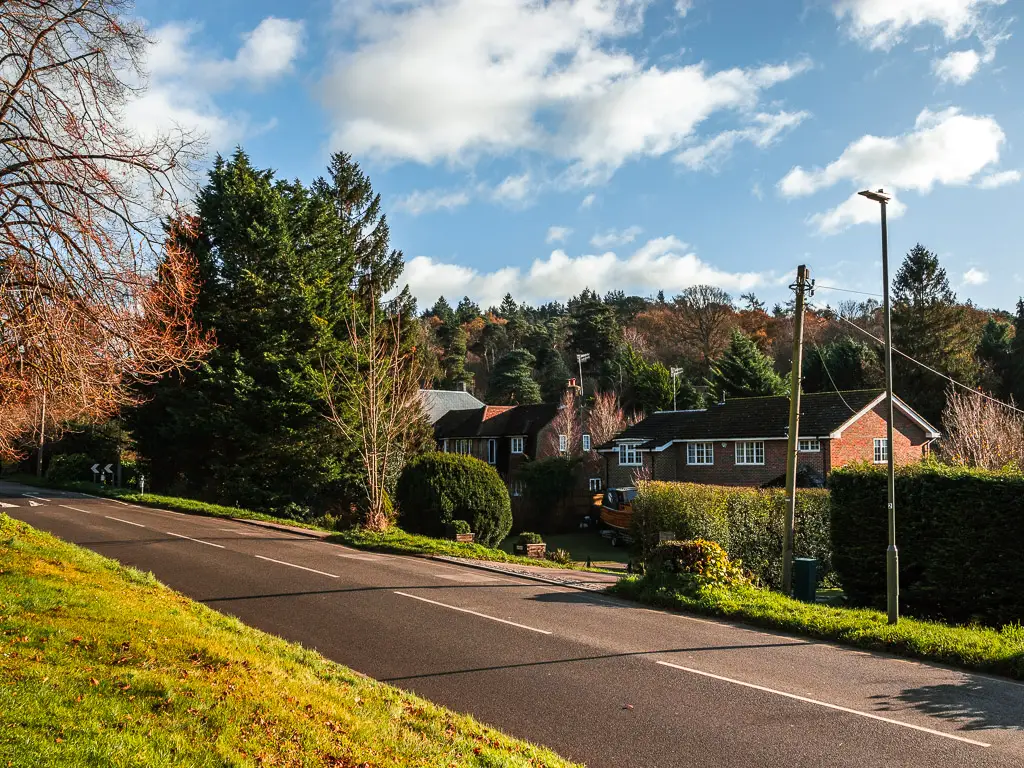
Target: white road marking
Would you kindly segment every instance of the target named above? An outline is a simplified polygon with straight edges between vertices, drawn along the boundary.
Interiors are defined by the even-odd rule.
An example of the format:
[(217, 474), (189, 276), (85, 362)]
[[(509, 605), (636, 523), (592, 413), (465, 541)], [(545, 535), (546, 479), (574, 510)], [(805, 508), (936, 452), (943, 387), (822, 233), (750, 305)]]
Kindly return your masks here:
[(32, 507), (38, 507), (42, 506), (41, 504), (35, 501), (31, 500), (29, 502), (29, 506)]
[(218, 528), (218, 530), (246, 536), (258, 536), (261, 534), (239, 530), (231, 528)]
[(165, 532), (166, 534), (198, 543), (213, 547), (220, 548), (226, 548), (222, 545), (205, 541), (197, 539), (183, 535), (171, 532)]
[(718, 675), (664, 661), (657, 661), (656, 664), (745, 687), (777, 695), (794, 700), (890, 724), (981, 747), (991, 747), (988, 743), (904, 722), (874, 714), (821, 701)]
[(144, 528), (147, 526), (137, 523), (110, 516), (103, 516), (107, 519), (114, 520), (120, 522), (138, 527)]
[(427, 603), (498, 622), (546, 635), (551, 635), (552, 632), (521, 624), (463, 608), (439, 602), (422, 597), (395, 590), (395, 594), (410, 598)]
[(32, 499), (36, 499), (36, 500), (49, 502), (53, 500), (26, 493), (23, 493), (22, 496)]
[(384, 559), (383, 557), (371, 555), (361, 555), (340, 553), (336, 553), (336, 556), (347, 559), (376, 562)]
[(17, 505), (16, 505), (4, 502), (0, 502), (0, 508), (16, 508), (19, 506)]
[(60, 505), (61, 507), (81, 512), (87, 514), (93, 514), (93, 512), (86, 510), (74, 507), (67, 505)]
[(340, 578), (337, 575), (317, 570), (287, 562), (274, 559), (258, 555), (255, 555), (256, 558), (267, 561), (295, 568), (325, 576), (332, 578)]

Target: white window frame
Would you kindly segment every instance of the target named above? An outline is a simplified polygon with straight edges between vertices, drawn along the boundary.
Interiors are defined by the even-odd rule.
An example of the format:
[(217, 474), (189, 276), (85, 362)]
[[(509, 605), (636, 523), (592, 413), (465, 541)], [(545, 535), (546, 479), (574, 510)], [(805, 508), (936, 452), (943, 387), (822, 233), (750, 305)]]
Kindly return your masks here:
[(800, 438), (798, 442), (798, 449), (800, 453), (821, 453), (821, 446), (820, 439), (816, 438)]
[(686, 464), (698, 466), (714, 464), (714, 442), (691, 442), (687, 443)]
[(448, 439), (443, 439), (442, 442), (442, 452), (447, 453), (449, 452), (449, 443)]
[(591, 477), (589, 480), (589, 490), (592, 492), (599, 492), (603, 490), (603, 482), (602, 478), (598, 477)]
[(559, 452), (564, 453), (568, 452), (568, 436), (564, 434), (558, 434), (559, 448)]
[(591, 449), (591, 435), (586, 433), (582, 434), (582, 450), (585, 452), (589, 452)]
[(511, 481), (509, 487), (509, 492), (512, 497), (521, 497), (523, 494), (524, 486), (522, 480), (517, 479)]
[(887, 438), (874, 438), (873, 443), (873, 464), (888, 464), (888, 442)]
[[(765, 445), (764, 441), (736, 441), (735, 446), (735, 462), (737, 466), (763, 466), (765, 463)], [(748, 455), (752, 457), (753, 460), (748, 460)], [(750, 449), (748, 453), (748, 446)]]
[(496, 464), (497, 454), (497, 440), (493, 438), (487, 440), (487, 457), (488, 463), (492, 465)]
[(472, 456), (472, 440), (467, 438), (464, 439), (460, 439), (456, 441), (456, 453), (465, 456)]
[(510, 437), (510, 449), (512, 454), (523, 454), (525, 451), (525, 437), (520, 436)]
[(621, 443), (618, 447), (619, 466), (643, 466), (643, 457), (639, 447), (640, 443)]

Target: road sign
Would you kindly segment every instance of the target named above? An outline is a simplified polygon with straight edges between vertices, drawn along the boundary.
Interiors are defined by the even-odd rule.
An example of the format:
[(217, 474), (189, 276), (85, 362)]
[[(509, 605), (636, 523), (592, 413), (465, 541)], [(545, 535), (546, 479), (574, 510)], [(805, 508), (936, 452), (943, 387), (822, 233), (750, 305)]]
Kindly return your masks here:
[(107, 464), (104, 468), (104, 472), (106, 473), (113, 474), (113, 465), (111, 464)]
[(100, 466), (97, 462), (96, 464), (92, 465), (91, 470), (93, 474), (98, 474), (100, 471)]

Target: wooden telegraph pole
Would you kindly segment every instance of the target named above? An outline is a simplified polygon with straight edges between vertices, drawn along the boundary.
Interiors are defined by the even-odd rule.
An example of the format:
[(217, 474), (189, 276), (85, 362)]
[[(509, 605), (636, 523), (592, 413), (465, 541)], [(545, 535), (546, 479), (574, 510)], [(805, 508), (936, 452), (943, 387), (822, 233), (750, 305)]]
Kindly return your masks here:
[(813, 292), (813, 284), (809, 279), (809, 271), (805, 265), (799, 265), (796, 283), (790, 287), (796, 292), (795, 305), (789, 424), (788, 433), (786, 478), (786, 508), (783, 555), (782, 562), (783, 594), (790, 596), (792, 591), (792, 572), (794, 551), (797, 465), (799, 444), (799, 425), (802, 373), (803, 332), (805, 308), (805, 291)]

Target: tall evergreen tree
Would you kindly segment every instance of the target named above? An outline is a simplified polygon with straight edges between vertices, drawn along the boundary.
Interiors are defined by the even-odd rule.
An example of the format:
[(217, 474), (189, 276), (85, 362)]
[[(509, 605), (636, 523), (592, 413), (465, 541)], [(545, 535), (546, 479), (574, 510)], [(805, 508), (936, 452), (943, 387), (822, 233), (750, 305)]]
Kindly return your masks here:
[(434, 304), (432, 308), (426, 312), (426, 317), (436, 317), (443, 323), (449, 323), (454, 320), (455, 314), (450, 305), (442, 294)]
[(460, 390), (464, 384), (469, 388), (473, 382), (473, 374), (465, 369), (468, 336), (464, 328), (457, 321), (453, 315), (450, 320), (438, 328), (437, 336), (442, 348), (441, 363), (441, 389)]
[(857, 339), (845, 335), (823, 346), (805, 347), (803, 371), (803, 390), (809, 392), (821, 392), (866, 389), (884, 386), (884, 373), (878, 351)]
[(542, 399), (540, 388), (532, 376), (536, 358), (526, 349), (516, 349), (509, 352), (499, 360), (491, 376), (487, 393), (487, 400), (490, 404), (501, 405), (526, 405), (540, 403)]
[(1015, 333), (1010, 349), (1008, 364), (1008, 374), (1010, 382), (1009, 393), (1019, 405), (1024, 403), (1024, 299), (1020, 299), (1017, 304), (1015, 317), (1013, 322)]
[(634, 348), (627, 345), (621, 351), (616, 361), (616, 368), (621, 366), (622, 376), (619, 397), (622, 406), (626, 411), (650, 414), (660, 410), (672, 409), (672, 384), (669, 370), (659, 362), (649, 362)]
[(1002, 399), (1013, 395), (1013, 380), (1011, 369), (1014, 335), (1014, 324), (1002, 322), (990, 317), (982, 331), (981, 338), (976, 349), (976, 356), (980, 365), (979, 385), (985, 390)]
[(479, 305), (474, 302), (466, 295), (459, 303), (455, 311), (455, 319), (461, 324), (469, 323), (479, 317), (481, 313)]
[(565, 390), (569, 379), (573, 377), (561, 354), (551, 346), (542, 350), (537, 356), (538, 373), (537, 377), (541, 390), (543, 401), (549, 403), (558, 402)]
[(620, 345), (622, 336), (614, 308), (604, 303), (598, 295), (586, 288), (580, 295), (569, 301), (569, 333), (567, 341), (568, 349), (574, 354), (590, 354), (590, 364), (594, 370), (604, 371), (604, 366), (616, 356)]
[(744, 397), (778, 395), (786, 394), (787, 388), (783, 380), (774, 370), (772, 360), (760, 351), (754, 342), (739, 331), (734, 330), (727, 348), (723, 355), (712, 365), (710, 377), (707, 381), (711, 393), (720, 398), (724, 395), (731, 397)]
[[(975, 331), (967, 324), (964, 309), (959, 305), (936, 255), (918, 243), (907, 255), (894, 281), (892, 315), (893, 345), (907, 355), (969, 386), (977, 384), (978, 366), (974, 354), (978, 341)], [(948, 381), (896, 354), (893, 361), (894, 386), (897, 393), (926, 418), (938, 424), (945, 406), (945, 393)]]

